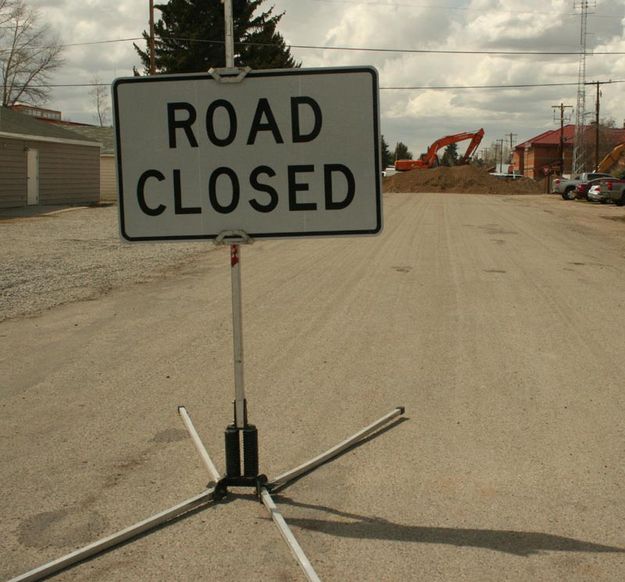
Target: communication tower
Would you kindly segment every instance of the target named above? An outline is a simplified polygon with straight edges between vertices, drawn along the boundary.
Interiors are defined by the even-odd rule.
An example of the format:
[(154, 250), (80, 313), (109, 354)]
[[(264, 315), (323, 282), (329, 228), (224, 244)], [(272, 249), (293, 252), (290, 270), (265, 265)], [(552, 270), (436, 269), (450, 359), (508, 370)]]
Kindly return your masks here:
[(578, 80), (574, 144), (572, 170), (573, 175), (578, 174), (585, 170), (585, 143), (584, 143), (586, 93), (585, 91), (586, 73), (587, 28), (588, 14), (589, 7), (596, 7), (596, 0), (574, 0), (574, 8), (580, 10), (581, 21), (580, 34), (580, 53), (578, 71)]

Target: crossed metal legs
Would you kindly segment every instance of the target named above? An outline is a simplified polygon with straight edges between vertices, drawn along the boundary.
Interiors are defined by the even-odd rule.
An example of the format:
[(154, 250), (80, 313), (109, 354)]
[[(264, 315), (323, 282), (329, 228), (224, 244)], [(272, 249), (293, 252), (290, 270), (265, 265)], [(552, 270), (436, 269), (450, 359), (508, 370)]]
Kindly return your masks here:
[[(23, 582), (40, 580), (96, 555), (194, 510), (198, 510), (217, 500), (224, 490), (219, 491), (220, 483), (224, 482), (199, 437), (185, 408), (179, 407), (179, 413), (204, 464), (211, 480), (205, 491), (168, 509), (75, 551), (11, 579), (9, 582)], [(303, 464), (266, 482), (259, 480), (257, 487), (260, 500), (266, 508), (308, 580), (312, 582), (318, 582), (319, 578), (271, 497), (270, 492), (283, 488), (300, 477), (336, 457), (349, 448), (354, 446), (400, 416), (404, 414), (404, 407), (398, 407), (332, 448)]]

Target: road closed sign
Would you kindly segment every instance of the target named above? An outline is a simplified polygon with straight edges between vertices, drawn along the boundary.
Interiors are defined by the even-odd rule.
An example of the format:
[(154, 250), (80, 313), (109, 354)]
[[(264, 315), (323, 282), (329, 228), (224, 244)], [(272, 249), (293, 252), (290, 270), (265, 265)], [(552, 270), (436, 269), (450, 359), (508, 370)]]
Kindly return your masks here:
[(382, 230), (378, 86), (376, 70), (370, 67), (251, 71), (239, 82), (227, 82), (208, 74), (168, 75), (117, 79), (113, 85), (121, 237), (129, 241), (213, 239), (226, 231), (243, 231), (253, 238), (374, 235)]

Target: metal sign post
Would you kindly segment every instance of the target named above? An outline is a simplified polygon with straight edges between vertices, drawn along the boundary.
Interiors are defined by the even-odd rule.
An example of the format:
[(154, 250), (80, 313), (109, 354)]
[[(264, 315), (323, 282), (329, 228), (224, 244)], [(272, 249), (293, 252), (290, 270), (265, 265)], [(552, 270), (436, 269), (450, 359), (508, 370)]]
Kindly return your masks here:
[[(258, 436), (256, 427), (248, 423), (247, 408), (244, 385), (244, 369), (242, 313), (241, 270), (241, 243), (252, 243), (251, 239), (242, 231), (225, 231), (218, 236), (215, 244), (230, 244), (230, 261), (232, 296), (232, 303), (234, 374), (235, 395), (234, 404), (234, 421), (225, 430), (225, 444), (226, 476), (216, 484), (220, 493), (225, 494), (228, 485), (249, 486), (254, 486), (258, 491), (267, 478), (258, 474)], [(243, 473), (241, 469), (241, 433), (243, 449)]]
[[(342, 442), (292, 470), (270, 479), (259, 473), (257, 428), (249, 423), (245, 394), (241, 280), (241, 245), (253, 242), (251, 237), (332, 236), (374, 235), (381, 230), (380, 151), (377, 97), (377, 75), (370, 70), (297, 70), (295, 75), (324, 76), (334, 83), (343, 75), (353, 75), (338, 86), (338, 98), (325, 100), (325, 112), (314, 97), (298, 94), (289, 97), (293, 149), (300, 146), (278, 188), (258, 179), (274, 177), (278, 172), (264, 163), (252, 168), (249, 180), (264, 197), (247, 200), (252, 209), (241, 210), (238, 175), (230, 166), (220, 165), (208, 179), (210, 204), (217, 215), (197, 217), (203, 212), (199, 194), (185, 191), (181, 184), (182, 168), (190, 156), (171, 157), (176, 148), (177, 131), (195, 148), (199, 146), (192, 129), (197, 114), (191, 102), (180, 101), (179, 93), (166, 89), (159, 103), (168, 113), (168, 131), (161, 128), (160, 138), (168, 135), (168, 147), (155, 150), (153, 135), (140, 140), (140, 128), (130, 128), (125, 139), (119, 127), (133, 122), (148, 104), (143, 94), (139, 99), (141, 110), (120, 111), (122, 84), (114, 84), (119, 186), (120, 232), (127, 241), (205, 239), (230, 246), (234, 369), (234, 422), (225, 429), (226, 474), (221, 476), (201, 441), (184, 406), (177, 409), (211, 479), (204, 492), (133, 525), (17, 577), (10, 582), (34, 581), (46, 578), (175, 519), (224, 498), (230, 487), (253, 487), (309, 581), (320, 580), (269, 494), (281, 490), (320, 466), (403, 420), (404, 407), (396, 408)], [(224, 0), (226, 68), (209, 71), (211, 79), (226, 88), (245, 81), (250, 69), (234, 67), (232, 0)], [(276, 144), (285, 144), (267, 97), (259, 100), (246, 146), (253, 145), (258, 132), (271, 132)], [(318, 137), (329, 112), (329, 128), (315, 154), (325, 156), (338, 144), (349, 143), (350, 155), (340, 161), (323, 158), (322, 162), (302, 164), (298, 156), (309, 151), (301, 148)], [(231, 182), (231, 204), (219, 199), (217, 181), (225, 175)], [(368, 99), (374, 115), (368, 120), (355, 109), (359, 98)], [(257, 80), (279, 77), (288, 80), (291, 71), (249, 73)], [(211, 140), (221, 147), (235, 140), (220, 134), (211, 126)], [(237, 115), (231, 102), (223, 98), (213, 100), (231, 116)], [(158, 88), (165, 76), (134, 79)], [(166, 174), (173, 176), (174, 201), (164, 198), (171, 189), (166, 183)], [(332, 83), (320, 83), (307, 84), (320, 92)], [(278, 191), (288, 189), (287, 203), (280, 203)], [(288, 86), (300, 88), (306, 83), (299, 78)], [(154, 113), (147, 112), (151, 122), (144, 126), (154, 128)], [(353, 157), (351, 153), (359, 147), (366, 155)], [(320, 176), (310, 177), (317, 166), (323, 169)], [(316, 190), (317, 202), (305, 197)], [(273, 154), (283, 161), (285, 149)], [(196, 196), (195, 201), (184, 200), (184, 195)], [(232, 103), (237, 95), (228, 89)], [(354, 99), (344, 94), (352, 90)], [(194, 86), (192, 94), (202, 93)], [(163, 162), (162, 172), (155, 164)]]
[[(230, 245), (231, 267), (233, 326), (234, 354), (235, 402), (235, 425), (237, 429), (242, 428), (246, 425), (245, 401), (243, 367), (242, 309), (240, 265), (240, 248), (238, 244), (234, 243)], [(232, 11), (232, 0), (224, 0), (225, 34), (225, 60), (227, 68), (234, 68), (233, 16)]]
[(231, 244), (230, 249), (231, 281), (232, 289), (233, 338), (234, 368), (235, 398), (235, 411), (234, 415), (235, 425), (237, 429), (244, 428), (247, 424), (246, 404), (244, 384), (243, 346), (242, 313), (241, 272), (241, 256), (239, 244)]
[(229, 68), (234, 68), (234, 50), (233, 27), (233, 23), (232, 0), (222, 0), (224, 7), (225, 31), (225, 66)]

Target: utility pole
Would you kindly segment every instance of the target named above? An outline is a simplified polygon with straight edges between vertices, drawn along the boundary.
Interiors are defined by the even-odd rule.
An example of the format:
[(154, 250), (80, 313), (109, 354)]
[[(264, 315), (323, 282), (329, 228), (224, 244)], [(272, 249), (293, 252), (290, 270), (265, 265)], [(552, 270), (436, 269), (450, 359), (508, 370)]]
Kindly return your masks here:
[(600, 82), (596, 81), (596, 107), (595, 130), (595, 170), (599, 164), (599, 125), (600, 103)]
[(517, 133), (510, 133), (505, 136), (509, 137), (510, 151), (509, 153), (510, 157), (509, 163), (512, 164), (513, 160), (513, 139), (517, 137)]
[(559, 175), (561, 176), (564, 172), (564, 151), (563, 147), (564, 143), (563, 131), (564, 125), (564, 113), (566, 108), (570, 108), (573, 109), (573, 106), (560, 103), (560, 105), (552, 105), (552, 109), (560, 109), (560, 122), (559, 145), (558, 155), (559, 163)]
[(154, 76), (155, 72), (155, 53), (154, 48), (155, 44), (154, 37), (154, 0), (149, 0), (149, 26), (150, 30), (149, 41), (149, 74)]
[(496, 141), (498, 145), (499, 143), (500, 153), (500, 162), (499, 171), (502, 172), (503, 162), (503, 145), (505, 140), (503, 138), (501, 139), (497, 139)]
[(513, 144), (513, 138), (514, 138), (518, 137), (516, 133), (508, 133), (510, 134), (504, 134), (508, 137), (509, 137), (510, 145), (510, 149), (512, 152)]
[(602, 96), (600, 88), (601, 85), (606, 84), (613, 83), (610, 79), (609, 81), (604, 81), (602, 82), (598, 81), (586, 83), (586, 85), (595, 85), (596, 87), (595, 121), (595, 170), (599, 164), (600, 159), (599, 156), (599, 148), (600, 126), (599, 122), (600, 118), (600, 97)]

